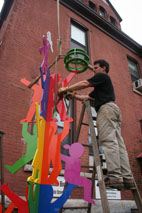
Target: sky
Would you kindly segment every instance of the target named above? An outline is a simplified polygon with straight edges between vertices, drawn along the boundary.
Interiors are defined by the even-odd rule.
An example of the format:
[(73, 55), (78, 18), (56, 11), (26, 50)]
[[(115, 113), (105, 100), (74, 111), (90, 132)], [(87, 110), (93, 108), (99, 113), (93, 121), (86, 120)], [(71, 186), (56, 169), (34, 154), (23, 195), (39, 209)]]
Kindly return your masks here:
[[(134, 40), (141, 45), (142, 45), (142, 30), (141, 23), (140, 23), (142, 20), (142, 0), (110, 0), (111, 3), (118, 13), (122, 19), (121, 26), (123, 32), (125, 33)], [(0, 0), (0, 11), (3, 4), (4, 0)]]
[(141, 25), (142, 17), (142, 0), (110, 0), (111, 3), (122, 19), (121, 26), (123, 32), (124, 32), (138, 43), (141, 45), (142, 45), (142, 29)]

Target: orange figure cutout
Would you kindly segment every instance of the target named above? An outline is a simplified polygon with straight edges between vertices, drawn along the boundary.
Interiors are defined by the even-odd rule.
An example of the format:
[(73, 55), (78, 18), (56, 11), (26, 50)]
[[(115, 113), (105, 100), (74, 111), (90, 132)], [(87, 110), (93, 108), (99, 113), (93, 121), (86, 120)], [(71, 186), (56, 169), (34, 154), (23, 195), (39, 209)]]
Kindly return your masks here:
[[(41, 82), (40, 80), (38, 85), (36, 84), (35, 83), (32, 87), (32, 89), (34, 93), (33, 92), (32, 102), (28, 112), (26, 118), (20, 121), (21, 122), (32, 122), (33, 117), (35, 113), (35, 102), (38, 102), (40, 105), (41, 101), (42, 93), (43, 91), (41, 86)], [(28, 86), (31, 82), (29, 81), (24, 78), (22, 80), (21, 78), (21, 82), (25, 85)]]
[[(1, 187), (2, 192), (12, 201), (12, 204), (13, 202), (18, 209), (18, 212), (21, 213), (29, 213), (28, 204), (28, 202), (22, 199), (11, 190), (8, 186), (8, 184), (3, 184)], [(12, 209), (13, 205), (11, 204), (10, 208)], [(10, 212), (9, 210), (8, 212)]]
[[(6, 210), (5, 213), (12, 213), (13, 209), (14, 211), (15, 205), (13, 202), (11, 203), (10, 204)], [(0, 203), (0, 213), (2, 213), (2, 205)]]
[[(74, 121), (70, 117), (68, 120), (64, 121), (64, 124), (63, 131), (58, 134), (56, 134), (57, 130), (57, 125), (55, 121), (46, 122), (45, 137), (44, 147), (43, 154), (42, 167), (41, 184), (54, 184), (59, 185), (57, 178), (62, 168), (60, 155), (61, 149), (61, 143), (69, 133), (69, 128), (70, 122)], [(52, 162), (53, 168), (52, 173), (51, 171), (50, 177), (48, 177), (49, 173), (49, 170), (51, 162)]]
[[(40, 104), (36, 103), (36, 114), (37, 130), (37, 149), (34, 157), (33, 160), (32, 164), (33, 168), (32, 176), (28, 177), (27, 181), (30, 182), (40, 183), (41, 177), (42, 160), (44, 144), (44, 137), (46, 122), (42, 116), (39, 119), (39, 105)], [(38, 178), (36, 178), (37, 174), (38, 171)]]
[(16, 205), (12, 202), (8, 207), (6, 211), (4, 212), (6, 213), (10, 213), (14, 210), (15, 206)]

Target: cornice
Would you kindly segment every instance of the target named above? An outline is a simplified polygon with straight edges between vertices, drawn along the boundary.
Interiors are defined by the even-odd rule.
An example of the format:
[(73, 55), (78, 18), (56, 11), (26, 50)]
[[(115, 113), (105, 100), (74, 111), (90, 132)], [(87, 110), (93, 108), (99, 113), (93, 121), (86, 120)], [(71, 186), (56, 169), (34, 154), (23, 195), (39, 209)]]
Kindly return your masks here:
[(126, 34), (113, 25), (103, 18), (98, 14), (86, 5), (79, 0), (60, 0), (60, 3), (72, 11), (97, 28), (119, 43), (134, 53), (141, 57), (142, 55), (142, 46), (135, 41)]

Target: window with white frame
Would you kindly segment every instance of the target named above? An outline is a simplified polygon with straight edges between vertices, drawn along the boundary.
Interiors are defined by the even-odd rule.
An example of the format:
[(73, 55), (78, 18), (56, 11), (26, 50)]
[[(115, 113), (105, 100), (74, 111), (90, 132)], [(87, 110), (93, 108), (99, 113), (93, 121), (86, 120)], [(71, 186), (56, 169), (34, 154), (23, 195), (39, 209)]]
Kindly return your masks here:
[(138, 64), (136, 60), (129, 57), (127, 57), (128, 61), (128, 65), (131, 77), (132, 82), (134, 82), (140, 78), (139, 72), (139, 68)]
[(84, 28), (84, 27), (77, 23), (73, 21), (71, 23), (71, 40), (70, 47), (71, 49), (76, 48), (78, 48), (86, 51), (87, 52), (88, 52), (87, 37), (87, 29)]

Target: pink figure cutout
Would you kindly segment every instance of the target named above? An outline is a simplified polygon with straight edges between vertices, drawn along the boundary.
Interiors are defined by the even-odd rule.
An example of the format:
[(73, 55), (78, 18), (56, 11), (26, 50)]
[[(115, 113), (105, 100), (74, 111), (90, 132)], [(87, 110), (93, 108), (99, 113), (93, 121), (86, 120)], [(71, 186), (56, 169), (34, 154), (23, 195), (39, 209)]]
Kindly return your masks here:
[(23, 200), (12, 191), (8, 186), (8, 184), (3, 184), (1, 187), (2, 192), (6, 195), (7, 195), (7, 196), (12, 202), (12, 204), (13, 202), (18, 209), (18, 212), (21, 213), (29, 213), (28, 202)]
[(40, 52), (42, 55), (42, 51), (44, 55), (43, 63), (42, 61), (41, 68), (44, 73), (46, 73), (46, 72), (48, 69), (48, 62), (47, 64), (48, 58), (48, 52), (50, 44), (48, 43), (47, 45), (47, 40), (45, 35), (43, 35), (43, 47), (40, 48)]
[[(34, 92), (32, 99), (32, 102), (28, 112), (26, 118), (20, 121), (21, 123), (28, 122), (32, 122), (33, 117), (35, 114), (35, 102), (39, 102), (37, 103), (41, 104), (41, 99), (43, 90), (42, 90), (41, 86), (41, 82), (40, 80), (38, 85), (36, 84), (35, 83), (32, 87), (32, 89)], [(21, 78), (21, 82), (25, 85), (27, 86), (32, 82), (30, 82), (24, 78), (22, 80)]]
[(84, 188), (84, 200), (90, 203), (95, 204), (94, 200), (92, 199), (91, 198), (91, 180), (88, 179), (80, 176), (81, 166), (81, 162), (79, 158), (81, 157), (84, 151), (84, 147), (79, 143), (74, 143), (70, 146), (68, 145), (64, 145), (64, 148), (69, 149), (69, 152), (70, 156), (68, 156), (61, 154), (61, 160), (65, 161), (65, 172), (64, 177), (67, 182), (73, 184), (81, 186), (85, 187)]

